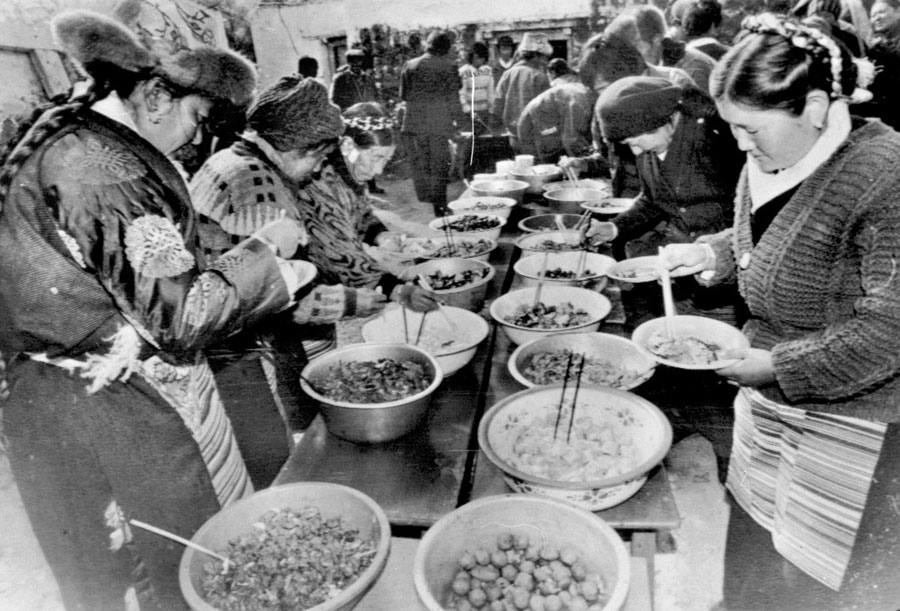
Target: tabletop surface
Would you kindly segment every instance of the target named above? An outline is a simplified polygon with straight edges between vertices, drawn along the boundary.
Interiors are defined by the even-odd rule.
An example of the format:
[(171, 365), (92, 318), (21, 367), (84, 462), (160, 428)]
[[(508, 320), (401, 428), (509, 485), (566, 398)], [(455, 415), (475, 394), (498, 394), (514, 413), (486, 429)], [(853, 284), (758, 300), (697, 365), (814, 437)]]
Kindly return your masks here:
[[(500, 398), (523, 389), (507, 372), (506, 363), (514, 347), (495, 324), (487, 338), (480, 346), (472, 362), (445, 380), (433, 397), (432, 410), (428, 421), (411, 434), (392, 442), (367, 445), (348, 442), (329, 434), (320, 416), (316, 418), (280, 472), (275, 484), (299, 481), (327, 481), (351, 486), (369, 495), (382, 506), (394, 527), (426, 528), (457, 507), (473, 498), (509, 492), (498, 469), (477, 449), (477, 423), (484, 411)], [(678, 527), (679, 516), (665, 469), (661, 466), (654, 469), (647, 483), (636, 495), (622, 504), (598, 513), (615, 527), (640, 530)], [(508, 237), (491, 256), (497, 271), (482, 312), (488, 319), (487, 308), (491, 299), (515, 286), (513, 273), (508, 273), (519, 253)], [(599, 330), (625, 336), (629, 333), (616, 287), (613, 283), (605, 291), (618, 306)], [(657, 375), (634, 392), (652, 400), (665, 396), (665, 388), (657, 388)]]

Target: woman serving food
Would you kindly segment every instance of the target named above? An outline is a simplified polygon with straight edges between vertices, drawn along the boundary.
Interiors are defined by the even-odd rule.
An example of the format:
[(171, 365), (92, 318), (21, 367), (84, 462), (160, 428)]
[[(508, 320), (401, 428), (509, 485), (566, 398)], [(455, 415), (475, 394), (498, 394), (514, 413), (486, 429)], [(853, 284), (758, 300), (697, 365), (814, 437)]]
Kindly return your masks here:
[(896, 499), (900, 491), (900, 306), (900, 209), (895, 203), (900, 184), (900, 135), (879, 121), (852, 117), (847, 103), (866, 100), (865, 84), (848, 51), (823, 33), (781, 17), (766, 15), (746, 19), (741, 41), (721, 59), (711, 78), (711, 95), (748, 159), (738, 186), (734, 227), (691, 244), (665, 246), (662, 258), (672, 270), (699, 272), (706, 283), (737, 282), (751, 316), (744, 328), (751, 348), (731, 351), (741, 361), (718, 372), (741, 386), (735, 405), (734, 441), (727, 484), (733, 502), (726, 553), (725, 607), (729, 609), (896, 609), (900, 594)]

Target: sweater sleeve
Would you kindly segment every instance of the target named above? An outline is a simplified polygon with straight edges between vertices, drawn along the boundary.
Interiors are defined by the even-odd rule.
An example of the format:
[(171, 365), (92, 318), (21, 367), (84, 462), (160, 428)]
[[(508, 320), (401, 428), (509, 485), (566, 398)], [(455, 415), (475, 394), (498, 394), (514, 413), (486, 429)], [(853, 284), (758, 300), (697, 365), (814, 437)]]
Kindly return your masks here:
[(793, 403), (808, 400), (832, 401), (853, 397), (894, 378), (900, 368), (900, 208), (891, 202), (882, 204), (876, 211), (860, 220), (856, 247), (862, 254), (859, 262), (862, 294), (854, 301), (852, 315), (813, 334), (775, 345), (772, 351), (777, 382), (784, 393)]

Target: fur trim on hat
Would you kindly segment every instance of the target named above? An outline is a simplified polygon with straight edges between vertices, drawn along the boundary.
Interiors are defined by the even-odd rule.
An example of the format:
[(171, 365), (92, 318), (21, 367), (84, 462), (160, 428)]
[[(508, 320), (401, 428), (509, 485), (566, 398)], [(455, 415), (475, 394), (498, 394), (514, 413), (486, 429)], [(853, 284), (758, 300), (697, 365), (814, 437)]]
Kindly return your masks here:
[(54, 38), (67, 54), (89, 71), (91, 66), (100, 63), (111, 64), (130, 72), (139, 72), (157, 65), (157, 58), (140, 44), (136, 36), (120, 23), (104, 15), (90, 11), (74, 10), (61, 13), (50, 22)]
[(188, 50), (183, 50), (172, 56), (162, 58), (158, 72), (177, 86), (210, 98), (226, 100), (238, 106), (245, 106), (250, 103), (256, 86), (257, 78), (256, 69), (252, 63), (233, 51), (204, 46)]

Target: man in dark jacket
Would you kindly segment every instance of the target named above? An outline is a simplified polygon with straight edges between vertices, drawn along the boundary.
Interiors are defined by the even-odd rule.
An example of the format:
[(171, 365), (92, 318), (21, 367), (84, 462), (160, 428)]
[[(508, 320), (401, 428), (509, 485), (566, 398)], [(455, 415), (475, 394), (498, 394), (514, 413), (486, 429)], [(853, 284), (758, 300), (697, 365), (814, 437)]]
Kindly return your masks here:
[(406, 106), (401, 130), (411, 167), (416, 195), (420, 201), (432, 203), (436, 217), (446, 214), (447, 192), (451, 164), (450, 141), (454, 131), (454, 122), (459, 112), (458, 93), (462, 85), (457, 69), (448, 55), (453, 44), (451, 34), (444, 32), (434, 32), (428, 37), (425, 54), (407, 62), (401, 73), (400, 96)]

